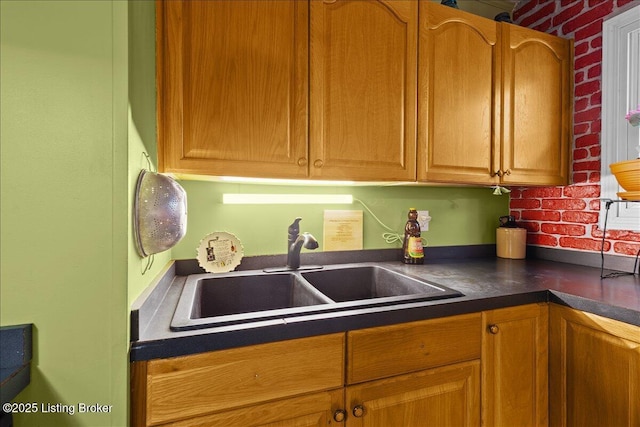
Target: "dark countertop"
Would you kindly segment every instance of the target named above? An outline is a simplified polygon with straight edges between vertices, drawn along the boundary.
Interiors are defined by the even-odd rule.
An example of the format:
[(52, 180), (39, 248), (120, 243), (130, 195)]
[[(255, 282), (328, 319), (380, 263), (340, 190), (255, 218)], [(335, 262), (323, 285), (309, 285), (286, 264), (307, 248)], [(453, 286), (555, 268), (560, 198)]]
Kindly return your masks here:
[[(369, 261), (413, 277), (448, 287), (461, 292), (464, 296), (449, 299), (406, 303), (400, 305), (352, 309), (338, 312), (309, 315), (220, 327), (173, 332), (169, 326), (187, 274), (201, 273), (191, 261), (179, 261), (168, 266), (160, 277), (134, 304), (132, 311), (132, 339), (130, 355), (131, 361), (170, 357), (275, 341), (468, 313), (530, 303), (549, 301), (640, 326), (640, 279), (637, 274), (604, 279), (600, 279), (600, 268), (539, 259), (514, 260), (483, 256), (479, 253), (461, 253), (477, 257), (464, 256), (453, 259), (429, 259), (424, 265), (410, 266), (388, 259), (398, 259), (395, 250), (376, 251), (364, 251), (356, 257), (329, 257), (323, 265), (340, 263), (337, 259), (353, 262)], [(278, 265), (280, 257), (258, 257), (247, 262), (243, 261), (246, 269), (257, 269)], [(318, 255), (302, 262), (319, 263)], [(620, 262), (628, 263), (628, 256)]]
[(9, 402), (15, 398), (30, 382), (30, 364), (32, 356), (32, 324), (25, 324), (21, 325), (0, 327), (0, 400), (2, 404)]

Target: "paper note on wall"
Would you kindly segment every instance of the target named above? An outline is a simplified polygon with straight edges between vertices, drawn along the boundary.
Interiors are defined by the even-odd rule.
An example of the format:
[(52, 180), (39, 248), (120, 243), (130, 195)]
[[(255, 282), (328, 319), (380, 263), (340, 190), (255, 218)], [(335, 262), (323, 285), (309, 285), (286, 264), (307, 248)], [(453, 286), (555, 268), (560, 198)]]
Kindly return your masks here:
[(363, 212), (359, 210), (325, 210), (324, 214), (323, 251), (353, 250), (359, 250), (363, 249)]

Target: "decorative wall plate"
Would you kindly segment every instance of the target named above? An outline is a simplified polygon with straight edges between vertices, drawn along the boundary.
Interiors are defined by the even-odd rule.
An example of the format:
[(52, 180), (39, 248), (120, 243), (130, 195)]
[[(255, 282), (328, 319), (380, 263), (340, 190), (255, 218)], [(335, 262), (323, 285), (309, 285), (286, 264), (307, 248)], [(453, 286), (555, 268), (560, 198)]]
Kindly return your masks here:
[(226, 232), (213, 232), (202, 239), (197, 249), (197, 259), (201, 267), (208, 272), (213, 273), (223, 273), (232, 271), (240, 264), (243, 257), (243, 247), (239, 239), (233, 234)]

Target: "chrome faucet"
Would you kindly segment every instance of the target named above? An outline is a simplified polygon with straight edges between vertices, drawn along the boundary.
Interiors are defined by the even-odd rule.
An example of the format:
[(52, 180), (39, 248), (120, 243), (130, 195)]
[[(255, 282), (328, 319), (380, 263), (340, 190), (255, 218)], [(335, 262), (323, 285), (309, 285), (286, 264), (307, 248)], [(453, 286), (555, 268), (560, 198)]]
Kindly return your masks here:
[(294, 221), (288, 228), (288, 241), (287, 246), (288, 250), (287, 257), (287, 269), (296, 270), (300, 267), (300, 253), (303, 246), (307, 249), (313, 250), (319, 247), (318, 241), (316, 240), (314, 236), (306, 232), (300, 235), (299, 228), (299, 223), (302, 218), (298, 217)]

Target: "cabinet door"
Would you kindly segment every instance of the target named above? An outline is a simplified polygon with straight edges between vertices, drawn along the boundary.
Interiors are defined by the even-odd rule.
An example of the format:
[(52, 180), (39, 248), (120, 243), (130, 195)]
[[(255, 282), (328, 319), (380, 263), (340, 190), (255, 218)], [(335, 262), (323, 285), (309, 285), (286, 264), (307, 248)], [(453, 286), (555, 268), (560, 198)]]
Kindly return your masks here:
[(242, 347), (165, 359), (134, 363), (132, 367), (132, 426), (163, 424), (188, 418), (194, 418), (306, 394), (340, 388), (344, 383), (344, 358), (345, 334), (339, 333)]
[(157, 2), (157, 48), (159, 170), (163, 171), (190, 174), (277, 177), (307, 177), (308, 19), (308, 3), (303, 1), (288, 2), (271, 0), (163, 1)]
[(552, 305), (550, 321), (550, 401), (551, 425), (556, 426), (596, 427), (603, 426), (640, 426), (640, 327), (564, 307)]
[(400, 324), (351, 331), (347, 333), (347, 384), (351, 384), (383, 378), (471, 360), (479, 359), (481, 352), (481, 313), (470, 313), (472, 314), (459, 315)]
[(342, 410), (344, 402), (344, 389), (336, 390), (285, 399), (267, 403), (219, 413), (207, 416), (184, 420), (162, 425), (168, 427), (209, 427), (213, 426), (230, 427), (325, 427), (332, 424), (334, 415), (336, 411)]
[(416, 112), (417, 30), (418, 2), (411, 0), (390, 1), (374, 0), (353, 1), (335, 0), (311, 1), (310, 90), (310, 176), (320, 178), (360, 180), (415, 180), (416, 157)]
[(510, 184), (563, 185), (569, 183), (569, 150), (571, 146), (572, 122), (573, 41), (509, 24), (501, 24), (503, 51), (503, 148), (501, 169), (504, 173), (503, 183)]
[(500, 167), (494, 158), (499, 144), (499, 112), (500, 90), (498, 32), (497, 22), (426, 1), (420, 4), (420, 17), (418, 123), (418, 180), (486, 184), (497, 183), (499, 179), (493, 173)]
[(483, 312), (483, 322), (485, 329), (483, 336), (482, 375), (482, 426), (548, 426), (548, 308), (546, 304), (534, 304)]
[(346, 391), (347, 417), (347, 426), (387, 427), (392, 426), (415, 427), (442, 427), (449, 426), (454, 427), (479, 426), (480, 410), (479, 372), (480, 364), (477, 360), (415, 373), (348, 387)]

